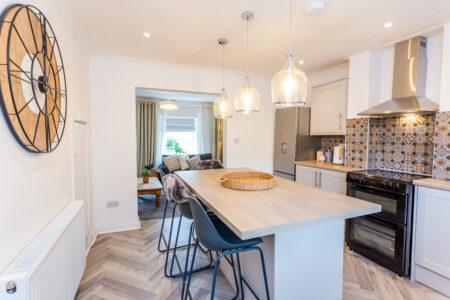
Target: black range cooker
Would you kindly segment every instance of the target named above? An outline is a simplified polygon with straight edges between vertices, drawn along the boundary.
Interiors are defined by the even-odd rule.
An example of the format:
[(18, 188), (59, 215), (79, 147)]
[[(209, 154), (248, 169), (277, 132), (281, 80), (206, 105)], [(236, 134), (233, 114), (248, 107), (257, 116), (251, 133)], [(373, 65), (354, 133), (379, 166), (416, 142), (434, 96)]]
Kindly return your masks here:
[(379, 213), (347, 220), (345, 238), (347, 246), (351, 249), (395, 272), (400, 276), (409, 276), (410, 268), (411, 242), (412, 230), (412, 217), (414, 194), (413, 180), (423, 178), (427, 176), (400, 172), (374, 169), (350, 172), (347, 175), (347, 195), (382, 205), (382, 211)]

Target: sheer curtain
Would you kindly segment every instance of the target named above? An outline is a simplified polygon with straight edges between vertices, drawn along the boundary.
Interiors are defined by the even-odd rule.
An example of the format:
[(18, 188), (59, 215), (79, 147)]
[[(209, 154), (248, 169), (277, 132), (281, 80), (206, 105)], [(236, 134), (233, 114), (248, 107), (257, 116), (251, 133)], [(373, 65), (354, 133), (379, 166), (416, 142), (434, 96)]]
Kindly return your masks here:
[(166, 129), (166, 119), (168, 111), (164, 110), (161, 110), (159, 106), (159, 101), (158, 99), (156, 111), (157, 117), (157, 126), (158, 130), (157, 131), (156, 143), (157, 147), (156, 148), (156, 166), (159, 166), (162, 162), (162, 158), (163, 142), (164, 136)]
[(145, 168), (145, 165), (154, 164), (156, 159), (157, 142), (156, 140), (157, 126), (156, 115), (157, 117), (156, 107), (159, 106), (156, 102), (146, 98), (137, 97), (136, 106), (136, 125), (137, 143), (136, 147), (137, 159), (137, 168), (138, 176), (140, 175), (140, 171)]
[(208, 103), (202, 103), (199, 105), (198, 114), (197, 120), (198, 124), (197, 132), (198, 136), (198, 153), (213, 153), (214, 147), (214, 120), (213, 107), (212, 103), (206, 102)]

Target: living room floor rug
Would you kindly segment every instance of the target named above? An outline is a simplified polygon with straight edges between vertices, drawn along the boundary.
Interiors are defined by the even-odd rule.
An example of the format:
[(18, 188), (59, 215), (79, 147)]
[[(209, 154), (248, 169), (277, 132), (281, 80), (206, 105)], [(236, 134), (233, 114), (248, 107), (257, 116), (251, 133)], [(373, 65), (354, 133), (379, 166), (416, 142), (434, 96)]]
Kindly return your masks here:
[[(141, 222), (158, 219), (163, 219), (164, 213), (164, 209), (167, 201), (163, 191), (160, 197), (161, 204), (159, 208), (156, 208), (156, 195), (142, 195), (137, 197), (138, 203), (138, 211), (139, 219)], [(169, 202), (167, 211), (166, 218), (172, 217), (172, 211), (175, 203)], [(179, 217), (179, 212), (177, 208), (174, 215)]]

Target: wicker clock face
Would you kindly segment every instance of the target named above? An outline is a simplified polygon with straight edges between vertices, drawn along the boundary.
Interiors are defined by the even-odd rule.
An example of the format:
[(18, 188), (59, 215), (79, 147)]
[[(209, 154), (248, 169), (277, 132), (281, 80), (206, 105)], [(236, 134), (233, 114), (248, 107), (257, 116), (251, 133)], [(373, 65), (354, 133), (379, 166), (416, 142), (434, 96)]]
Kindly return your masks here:
[(36, 7), (24, 5), (14, 5), (6, 9), (1, 16), (0, 31), (0, 101), (3, 113), (12, 133), (19, 143), (28, 151), (39, 153), (53, 151), (59, 144), (62, 138), (66, 121), (67, 103), (67, 97), (64, 67), (59, 46), (54, 33), (46, 17)]

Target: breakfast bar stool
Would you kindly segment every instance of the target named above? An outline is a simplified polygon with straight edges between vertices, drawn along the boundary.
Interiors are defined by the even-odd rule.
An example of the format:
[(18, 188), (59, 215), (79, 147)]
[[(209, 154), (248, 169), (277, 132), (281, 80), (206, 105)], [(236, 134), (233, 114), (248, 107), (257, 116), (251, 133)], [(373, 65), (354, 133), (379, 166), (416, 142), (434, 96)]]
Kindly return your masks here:
[[(216, 280), (219, 262), (222, 257), (231, 256), (236, 253), (240, 280), (240, 287), (242, 298), (244, 300), (244, 295), (243, 282), (254, 295), (256, 299), (260, 299), (242, 276), (239, 258), (239, 253), (249, 251), (258, 251), (260, 256), (265, 286), (266, 299), (270, 300), (270, 297), (263, 253), (260, 247), (255, 246), (263, 241), (261, 238), (257, 238), (242, 240), (237, 236), (218, 218), (210, 218), (200, 203), (196, 198), (192, 197), (189, 201), (194, 220), (193, 224), (197, 238), (193, 252), (190, 270), (193, 270), (197, 248), (200, 243), (211, 251), (215, 251), (219, 253), (214, 265), (214, 270), (211, 293), (211, 299), (214, 299)], [(192, 299), (189, 289), (192, 276), (192, 272), (187, 272), (188, 259), (187, 258), (183, 280), (182, 299)], [(186, 289), (184, 292), (184, 286), (187, 274), (188, 274)], [(239, 290), (235, 275), (236, 290)], [(234, 272), (234, 262), (232, 265)]]
[[(167, 247), (164, 271), (164, 275), (169, 278), (175, 278), (180, 277), (183, 273), (184, 268), (181, 265), (177, 255), (177, 250), (187, 247), (188, 251), (187, 256), (189, 256), (189, 248), (194, 245), (191, 241), (194, 236), (190, 233), (188, 243), (182, 246), (178, 246), (178, 243), (181, 225), (183, 218), (189, 220), (193, 220), (191, 209), (189, 203), (189, 197), (195, 197), (194, 195), (175, 174), (169, 174), (164, 177), (164, 189), (167, 197), (174, 202), (180, 213), (176, 234), (173, 247), (171, 247), (173, 231), (174, 215), (173, 213), (172, 219)], [(190, 272), (196, 272), (207, 269), (212, 267), (212, 256), (210, 251), (202, 249), (204, 253), (209, 256), (209, 263), (192, 271)], [(174, 274), (173, 269), (175, 261), (178, 267), (179, 273)], [(170, 271), (168, 271), (170, 253), (172, 257), (170, 265)]]

